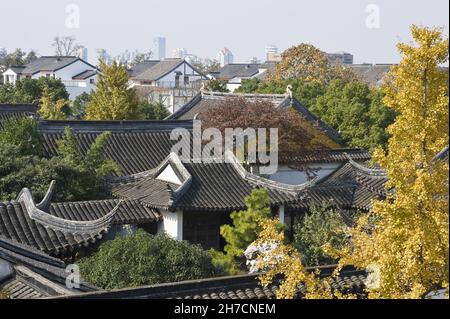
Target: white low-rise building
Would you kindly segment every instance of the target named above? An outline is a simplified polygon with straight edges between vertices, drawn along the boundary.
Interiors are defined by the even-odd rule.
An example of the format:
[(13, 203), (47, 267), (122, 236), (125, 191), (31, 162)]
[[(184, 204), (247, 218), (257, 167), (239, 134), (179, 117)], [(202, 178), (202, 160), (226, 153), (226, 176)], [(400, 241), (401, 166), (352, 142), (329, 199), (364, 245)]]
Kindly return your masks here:
[(83, 60), (74, 56), (43, 56), (23, 66), (12, 66), (3, 73), (3, 77), (4, 83), (10, 83), (15, 85), (16, 81), (26, 78), (37, 79), (43, 77), (58, 79), (64, 84), (71, 100), (84, 92), (88, 93), (95, 88), (97, 79), (98, 69), (94, 66)]

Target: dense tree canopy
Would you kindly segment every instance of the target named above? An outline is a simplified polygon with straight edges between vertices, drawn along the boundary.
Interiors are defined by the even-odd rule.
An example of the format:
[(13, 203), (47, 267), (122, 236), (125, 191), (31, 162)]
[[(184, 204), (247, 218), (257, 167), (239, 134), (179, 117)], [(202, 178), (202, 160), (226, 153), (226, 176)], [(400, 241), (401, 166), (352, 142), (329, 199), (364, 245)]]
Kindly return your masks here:
[(58, 79), (42, 77), (38, 79), (33, 79), (25, 78), (17, 81), (15, 85), (10, 84), (0, 85), (0, 103), (18, 104), (25, 103), (38, 104), (42, 97), (46, 86), (49, 90), (49, 92), (52, 96), (52, 102), (56, 102), (61, 99), (65, 100), (69, 100), (69, 95), (63, 83)]
[(103, 149), (110, 133), (106, 132), (97, 138), (85, 155), (81, 155), (72, 131), (67, 127), (63, 138), (59, 141), (58, 156), (49, 159), (45, 157), (36, 123), (32, 119), (25, 118), (7, 123), (4, 130), (0, 132), (0, 198), (4, 200), (15, 199), (22, 188), (27, 187), (31, 189), (36, 200), (42, 199), (52, 179), (57, 181), (58, 192), (55, 194), (54, 201), (71, 201), (97, 199), (104, 195), (102, 179), (119, 171), (116, 164), (104, 158)]
[(205, 83), (205, 90), (215, 92), (229, 92), (229, 91), (226, 86), (226, 82), (221, 80), (215, 79), (211, 79)]
[(54, 94), (51, 93), (49, 87), (45, 85), (40, 101), (40, 105), (38, 113), (43, 119), (52, 120), (65, 120), (66, 116), (63, 111), (63, 108), (68, 104), (68, 100), (60, 99), (54, 102)]
[(386, 129), (395, 119), (396, 111), (385, 106), (383, 102), (383, 92), (379, 89), (370, 88), (367, 84), (357, 81), (350, 82), (340, 79), (333, 80), (327, 85), (314, 81), (307, 81), (299, 79), (294, 79), (281, 81), (275, 80), (262, 82), (256, 79), (244, 80), (242, 86), (236, 91), (244, 93), (282, 94), (286, 92), (287, 85), (291, 85), (294, 97), (320, 118), (341, 133), (343, 142), (350, 147), (357, 147), (372, 150), (379, 146), (386, 147), (389, 135)]
[(332, 126), (340, 132), (343, 140), (349, 147), (359, 147), (371, 150), (378, 146), (385, 147), (389, 136), (386, 128), (394, 121), (396, 112), (384, 105), (382, 101), (383, 93), (378, 90), (371, 90), (366, 83), (356, 82), (345, 83), (340, 80), (333, 80), (327, 88), (325, 94), (317, 98), (315, 103), (309, 109), (316, 114), (323, 120)]
[(90, 256), (84, 258), (79, 261), (82, 279), (99, 287), (107, 289), (131, 287), (163, 283), (214, 277), (222, 273), (212, 265), (211, 256), (199, 246), (190, 244), (185, 241), (178, 241), (161, 234), (154, 236), (140, 230), (123, 238), (119, 236), (114, 239), (103, 244)]
[(139, 108), (140, 118), (146, 120), (162, 120), (169, 116), (171, 114), (170, 113), (166, 107), (161, 103), (150, 102), (146, 100), (144, 100), (139, 102)]
[(100, 65), (101, 73), (99, 74), (96, 89), (92, 93), (89, 101), (86, 107), (86, 114), (85, 118), (88, 120), (130, 120), (139, 118), (139, 101), (134, 89), (128, 87), (128, 72), (126, 67), (114, 62), (110, 65), (100, 60)]
[(83, 93), (79, 95), (73, 100), (70, 111), (73, 116), (80, 117), (84, 117), (86, 105), (90, 100), (91, 96), (89, 93), (83, 92)]

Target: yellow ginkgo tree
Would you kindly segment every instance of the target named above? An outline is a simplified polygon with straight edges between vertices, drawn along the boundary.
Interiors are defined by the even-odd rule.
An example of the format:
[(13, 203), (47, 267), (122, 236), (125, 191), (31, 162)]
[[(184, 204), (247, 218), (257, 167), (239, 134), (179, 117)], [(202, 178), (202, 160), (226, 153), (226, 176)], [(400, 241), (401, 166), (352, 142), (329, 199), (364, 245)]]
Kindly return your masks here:
[(64, 106), (69, 102), (64, 99), (55, 100), (54, 96), (47, 85), (43, 89), (42, 96), (40, 100), (39, 114), (43, 119), (50, 120), (65, 120), (66, 116), (63, 111)]
[[(400, 64), (392, 68), (384, 86), (385, 96), (384, 103), (398, 112), (395, 123), (388, 128), (390, 136), (387, 153), (377, 149), (373, 159), (385, 170), (389, 180), (387, 184), (387, 198), (382, 201), (375, 201), (371, 212), (358, 220), (357, 226), (349, 230), (350, 244), (343, 249), (332, 252), (340, 259), (339, 266), (351, 265), (363, 269), (373, 270), (370, 284), (366, 286), (369, 298), (423, 298), (436, 291), (444, 289), (448, 298), (449, 280), (449, 232), (448, 177), (449, 169), (448, 158), (435, 158), (437, 154), (448, 145), (449, 109), (448, 70), (439, 66), (448, 62), (448, 41), (439, 29), (413, 26), (411, 28), (414, 44), (399, 43), (398, 48), (402, 57)], [(262, 277), (262, 283), (266, 284), (281, 274), (283, 278), (278, 297), (292, 299), (299, 284), (303, 282), (308, 287), (306, 297), (341, 297), (335, 292), (331, 291), (324, 282), (318, 282), (318, 277), (307, 273), (300, 262), (300, 255), (284, 243), (284, 239), (276, 230), (272, 222), (264, 222), (256, 245), (270, 244), (275, 248), (262, 253), (258, 261), (258, 268), (268, 270)]]
[(385, 95), (384, 103), (399, 113), (394, 124), (387, 129), (391, 135), (387, 152), (375, 151), (374, 158), (386, 172), (389, 179), (386, 186), (388, 190), (387, 200), (374, 202), (371, 214), (375, 222), (374, 226), (369, 224), (370, 218), (364, 218), (352, 232), (352, 247), (341, 253), (341, 264), (350, 264), (363, 268), (376, 268), (379, 275), (378, 285), (369, 290), (369, 296), (377, 298), (422, 298), (434, 291), (446, 288), (448, 296), (449, 268), (449, 243), (448, 160), (436, 160), (435, 155), (448, 145), (449, 116), (448, 71), (439, 67), (448, 61), (448, 41), (439, 29), (420, 27), (413, 25), (411, 31), (415, 43), (409, 44), (401, 43), (397, 45), (403, 59), (398, 66), (394, 66), (384, 87)]

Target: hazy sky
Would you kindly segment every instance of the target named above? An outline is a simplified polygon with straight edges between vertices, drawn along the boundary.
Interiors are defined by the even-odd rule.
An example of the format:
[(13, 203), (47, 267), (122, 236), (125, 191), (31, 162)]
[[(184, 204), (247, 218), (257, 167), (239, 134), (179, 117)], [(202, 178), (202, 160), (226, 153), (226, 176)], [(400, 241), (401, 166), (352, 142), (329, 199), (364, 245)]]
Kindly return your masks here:
[[(395, 46), (398, 41), (410, 41), (409, 25), (414, 24), (442, 27), (448, 36), (449, 26), (449, 0), (246, 0), (64, 0), (0, 0), (0, 46), (11, 50), (15, 48), (35, 49), (42, 55), (54, 54), (51, 43), (54, 36), (74, 35), (80, 43), (88, 47), (91, 62), (95, 57), (96, 49), (103, 48), (115, 55), (126, 49), (153, 50), (153, 37), (160, 35), (167, 37), (167, 55), (171, 56), (173, 48), (182, 47), (202, 57), (215, 57), (220, 48), (226, 46), (234, 53), (235, 61), (245, 61), (254, 56), (263, 58), (265, 45), (274, 44), (282, 50), (302, 42), (310, 43), (327, 52), (346, 51), (354, 54), (355, 62), (390, 63), (399, 62)], [(77, 25), (66, 12), (69, 4), (76, 4), (80, 11), (78, 28), (70, 28)], [(376, 21), (376, 8), (379, 8), (379, 28)]]

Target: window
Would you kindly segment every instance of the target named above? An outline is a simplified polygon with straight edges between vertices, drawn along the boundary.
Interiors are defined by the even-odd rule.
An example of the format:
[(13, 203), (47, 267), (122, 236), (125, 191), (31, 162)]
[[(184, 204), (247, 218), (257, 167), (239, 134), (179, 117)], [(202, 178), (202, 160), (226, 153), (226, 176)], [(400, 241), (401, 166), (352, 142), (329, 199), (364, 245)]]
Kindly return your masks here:
[(184, 78), (184, 85), (189, 85), (189, 76), (185, 75)]
[(95, 79), (93, 78), (91, 79), (90, 80), (90, 84), (94, 84), (95, 83)]

